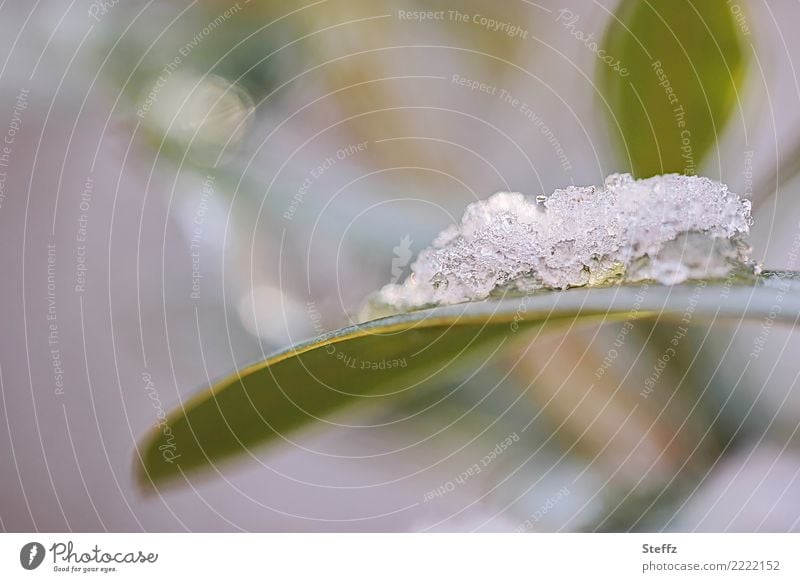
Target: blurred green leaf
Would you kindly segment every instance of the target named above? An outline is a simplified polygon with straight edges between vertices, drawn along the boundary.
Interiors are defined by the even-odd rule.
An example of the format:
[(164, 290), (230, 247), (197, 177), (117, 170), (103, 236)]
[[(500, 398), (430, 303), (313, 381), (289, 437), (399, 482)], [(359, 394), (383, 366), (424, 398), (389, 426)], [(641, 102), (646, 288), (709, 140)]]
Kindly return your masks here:
[(747, 61), (742, 35), (727, 4), (723, 2), (688, 0), (623, 0), (606, 31), (602, 47), (608, 56), (620, 61), (622, 69), (618, 71), (602, 62), (598, 64), (601, 90), (608, 104), (616, 137), (620, 139), (624, 156), (629, 159), (632, 173), (639, 178), (665, 173), (695, 174), (701, 162), (718, 139), (737, 101), (737, 92), (745, 76)]
[(698, 297), (695, 281), (674, 287), (651, 285), (643, 300), (636, 285), (549, 292), (530, 296), (506, 298), (422, 310), (349, 327), (320, 338), (297, 345), (243, 370), (182, 404), (148, 435), (140, 447), (139, 480), (144, 485), (155, 484), (242, 454), (249, 454), (252, 446), (269, 441), (278, 442), (294, 430), (323, 417), (344, 405), (375, 398), (383, 405), (399, 404), (404, 398), (437, 383), (447, 383), (465, 371), (482, 366), (493, 352), (532, 328), (628, 318), (638, 302), (637, 317), (659, 316), (662, 320), (682, 317), (690, 301), (696, 301), (694, 318), (712, 321), (721, 318), (767, 318), (780, 291), (784, 296), (776, 321), (795, 322), (800, 315), (800, 280), (796, 274), (768, 274), (755, 283), (737, 283), (731, 288), (711, 282)]

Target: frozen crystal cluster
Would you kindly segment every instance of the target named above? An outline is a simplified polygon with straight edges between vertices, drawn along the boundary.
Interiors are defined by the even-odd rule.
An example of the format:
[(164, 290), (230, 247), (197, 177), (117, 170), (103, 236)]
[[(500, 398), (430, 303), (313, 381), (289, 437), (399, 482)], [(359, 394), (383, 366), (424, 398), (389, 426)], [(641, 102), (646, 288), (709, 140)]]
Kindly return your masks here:
[(510, 291), (531, 292), (541, 289), (565, 289), (570, 287), (651, 280), (665, 284), (677, 284), (688, 279), (725, 277), (734, 270), (752, 272), (756, 268), (749, 259), (749, 248), (744, 239), (751, 223), (750, 202), (729, 191), (726, 185), (706, 178), (671, 174), (636, 181), (628, 174), (609, 175), (602, 187), (568, 187), (531, 200), (518, 193), (501, 192), (467, 207), (460, 225), (452, 225), (440, 234), (429, 248), (422, 251), (412, 266), (412, 274), (401, 284), (388, 284), (370, 298), (371, 311), (404, 311), (422, 307), (483, 299), (494, 293)]

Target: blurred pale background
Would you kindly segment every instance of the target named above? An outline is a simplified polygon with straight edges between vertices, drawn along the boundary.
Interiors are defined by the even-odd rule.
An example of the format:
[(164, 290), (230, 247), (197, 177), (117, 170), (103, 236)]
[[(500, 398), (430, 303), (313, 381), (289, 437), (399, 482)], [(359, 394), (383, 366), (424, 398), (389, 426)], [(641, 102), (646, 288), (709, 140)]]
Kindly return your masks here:
[[(4, 530), (402, 531), (684, 530), (784, 531), (800, 529), (800, 403), (797, 332), (775, 326), (760, 357), (742, 365), (762, 327), (758, 323), (693, 328), (651, 399), (638, 395), (674, 328), (638, 322), (606, 373), (596, 375), (621, 329), (620, 323), (539, 337), (510, 376), (503, 373), (520, 354), (508, 352), (465, 382), (395, 410), (374, 406), (348, 410), (242, 462), (221, 465), (213, 476), (145, 498), (133, 483), (134, 444), (156, 420), (153, 393), (166, 411), (197, 389), (275, 349), (349, 323), (367, 292), (408, 273), (408, 260), (458, 217), (467, 203), (502, 189), (537, 195), (568, 184), (600, 183), (607, 174), (629, 168), (598, 79), (598, 57), (585, 35), (601, 41), (619, 2), (358, 2), (347, 0), (308, 2), (12, 2), (0, 4), (0, 133), (9, 139), (0, 200), (0, 323), (0, 527)], [(747, 68), (732, 112), (696, 171), (723, 181), (754, 202), (754, 253), (772, 268), (794, 268), (800, 222), (800, 111), (798, 2), (741, 1), (720, 3), (738, 31)], [(476, 475), (456, 484), (456, 479), (511, 435), (520, 438)], [(404, 13), (441, 10), (441, 17), (419, 22)], [(384, 425), (366, 433), (345, 424)]]

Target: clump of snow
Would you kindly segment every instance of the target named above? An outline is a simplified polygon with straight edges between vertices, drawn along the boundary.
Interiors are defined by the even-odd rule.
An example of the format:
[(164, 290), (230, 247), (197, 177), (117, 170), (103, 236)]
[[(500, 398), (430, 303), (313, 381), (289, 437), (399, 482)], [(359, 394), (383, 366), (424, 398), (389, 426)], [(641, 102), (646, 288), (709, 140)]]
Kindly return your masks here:
[(571, 187), (557, 190), (549, 197), (528, 198), (518, 193), (501, 192), (467, 207), (460, 225), (452, 225), (441, 233), (412, 265), (412, 274), (401, 284), (387, 284), (369, 300), (373, 311), (405, 311), (422, 307), (483, 299), (493, 293), (507, 291), (532, 292), (541, 289), (565, 289), (571, 287), (649, 280), (672, 285), (691, 279), (724, 278), (735, 269), (752, 271), (756, 268), (749, 258), (750, 250), (744, 239), (752, 222), (750, 202), (729, 191), (726, 185), (707, 178), (670, 174), (635, 181), (628, 173), (608, 176), (603, 186)]

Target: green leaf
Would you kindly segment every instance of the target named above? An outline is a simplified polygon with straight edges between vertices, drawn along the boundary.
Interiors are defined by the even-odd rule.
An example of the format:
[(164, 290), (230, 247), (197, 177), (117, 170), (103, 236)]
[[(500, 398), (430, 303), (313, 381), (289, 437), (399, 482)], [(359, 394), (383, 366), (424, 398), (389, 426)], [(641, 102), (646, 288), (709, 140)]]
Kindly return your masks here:
[[(448, 383), (466, 370), (478, 368), (490, 355), (514, 339), (524, 338), (523, 331), (543, 326), (561, 326), (583, 322), (657, 316), (663, 319), (680, 319), (695, 301), (693, 321), (774, 317), (775, 321), (796, 323), (800, 312), (800, 274), (773, 273), (762, 276), (758, 282), (729, 284), (692, 282), (677, 286), (650, 285), (646, 291), (635, 285), (548, 292), (529, 296), (496, 299), (417, 311), (344, 328), (327, 336), (296, 345), (241, 371), (183, 403), (146, 437), (140, 447), (138, 478), (143, 485), (156, 484), (195, 470), (210, 467), (223, 460), (251, 453), (252, 447), (269, 441), (279, 442), (292, 432), (311, 421), (320, 420), (343, 405), (372, 400), (386, 405), (399, 404), (405, 398), (436, 383)], [(782, 309), (773, 313), (779, 293)]]
[(741, 32), (726, 2), (687, 0), (623, 0), (606, 31), (601, 54), (620, 61), (619, 71), (600, 60), (598, 67), (601, 91), (608, 105), (615, 136), (620, 139), (624, 155), (630, 162), (630, 169), (637, 178), (673, 172), (693, 175), (718, 138), (738, 99), (738, 90), (745, 76), (747, 58)]

